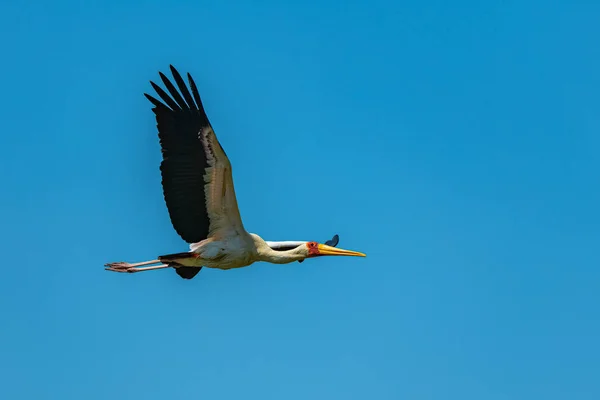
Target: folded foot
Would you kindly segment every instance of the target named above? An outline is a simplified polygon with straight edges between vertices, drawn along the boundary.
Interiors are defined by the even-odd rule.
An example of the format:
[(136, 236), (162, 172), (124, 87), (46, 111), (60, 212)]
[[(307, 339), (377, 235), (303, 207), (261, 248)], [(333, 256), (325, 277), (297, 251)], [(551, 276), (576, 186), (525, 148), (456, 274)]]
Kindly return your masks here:
[(105, 270), (106, 270), (125, 273), (123, 272), (132, 273), (137, 272), (138, 268), (133, 267), (130, 263), (124, 262), (115, 262), (113, 263), (109, 263), (105, 264)]

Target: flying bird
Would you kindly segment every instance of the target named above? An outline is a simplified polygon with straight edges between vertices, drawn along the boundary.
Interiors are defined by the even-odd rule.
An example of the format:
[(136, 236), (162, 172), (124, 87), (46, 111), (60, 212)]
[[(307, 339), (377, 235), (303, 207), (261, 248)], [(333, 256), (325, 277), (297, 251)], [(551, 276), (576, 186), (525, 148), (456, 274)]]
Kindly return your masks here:
[(215, 268), (223, 270), (244, 267), (259, 261), (284, 264), (320, 256), (355, 256), (366, 257), (364, 253), (337, 248), (338, 235), (323, 244), (313, 241), (265, 241), (259, 235), (245, 231), (239, 211), (233, 184), (231, 163), (216, 136), (206, 114), (196, 85), (191, 75), (187, 74), (190, 91), (178, 71), (171, 64), (170, 69), (179, 91), (161, 71), (159, 75), (169, 94), (151, 80), (150, 84), (163, 102), (146, 93), (145, 97), (153, 104), (162, 156), (160, 167), (164, 198), (173, 228), (189, 246), (190, 251), (160, 256), (153, 260), (135, 263), (117, 262), (105, 264), (106, 270), (117, 272), (133, 273), (168, 268), (173, 268), (183, 279), (191, 279), (204, 267)]

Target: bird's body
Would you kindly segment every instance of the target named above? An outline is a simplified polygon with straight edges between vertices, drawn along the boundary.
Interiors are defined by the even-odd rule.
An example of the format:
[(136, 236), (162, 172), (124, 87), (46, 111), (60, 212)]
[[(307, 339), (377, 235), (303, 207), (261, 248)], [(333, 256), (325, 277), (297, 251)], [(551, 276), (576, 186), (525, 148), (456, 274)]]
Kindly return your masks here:
[(151, 81), (151, 84), (164, 103), (145, 93), (154, 107), (163, 159), (160, 167), (162, 178), (163, 193), (171, 221), (175, 230), (191, 246), (188, 252), (160, 256), (155, 260), (132, 264), (120, 262), (106, 264), (108, 270), (119, 272), (136, 272), (173, 267), (181, 277), (188, 279), (193, 277), (204, 267), (227, 270), (247, 266), (258, 261), (282, 264), (298, 261), (302, 262), (305, 258), (326, 255), (364, 256), (364, 254), (335, 248), (338, 240), (337, 235), (325, 245), (306, 241), (266, 242), (259, 236), (245, 231), (239, 211), (233, 183), (231, 163), (220, 144), (206, 115), (195, 84), (191, 76), (187, 75), (191, 90), (191, 94), (179, 73), (171, 65), (171, 71), (181, 94), (161, 72), (160, 76), (171, 96)]
[(265, 261), (282, 264), (300, 260), (306, 257), (294, 250), (276, 251), (269, 247), (265, 241), (256, 234), (249, 234), (245, 232), (239, 235), (231, 236), (223, 240), (216, 240), (208, 239), (202, 242), (193, 245), (193, 251), (162, 256), (157, 257), (161, 262), (166, 263), (178, 264), (183, 267), (206, 267), (226, 270), (244, 267), (258, 261)]

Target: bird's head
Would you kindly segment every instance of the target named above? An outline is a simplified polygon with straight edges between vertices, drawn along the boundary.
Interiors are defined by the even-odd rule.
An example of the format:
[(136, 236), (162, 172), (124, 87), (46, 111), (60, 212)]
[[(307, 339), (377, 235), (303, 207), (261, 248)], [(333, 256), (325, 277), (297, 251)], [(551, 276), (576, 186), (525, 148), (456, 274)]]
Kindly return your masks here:
[(364, 253), (348, 250), (338, 248), (324, 244), (319, 243), (312, 241), (314, 242), (308, 242), (303, 245), (302, 251), (306, 254), (306, 258), (309, 258), (321, 256), (350, 256), (367, 257)]
[(313, 241), (296, 241), (264, 242), (259, 236), (252, 234), (259, 248), (263, 242), (273, 250), (266, 258), (266, 261), (286, 263), (292, 261), (297, 261), (301, 263), (306, 259), (321, 256), (350, 256), (367, 257), (364, 253), (342, 249), (336, 247), (339, 241), (339, 236), (337, 235), (323, 244)]

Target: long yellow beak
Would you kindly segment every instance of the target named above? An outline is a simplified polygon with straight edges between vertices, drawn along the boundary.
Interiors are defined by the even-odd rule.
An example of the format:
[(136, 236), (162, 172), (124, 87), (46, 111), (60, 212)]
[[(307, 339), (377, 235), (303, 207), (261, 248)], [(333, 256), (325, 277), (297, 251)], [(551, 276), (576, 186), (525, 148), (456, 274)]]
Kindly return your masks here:
[(351, 256), (366, 257), (366, 254), (359, 252), (341, 249), (323, 244), (318, 244), (319, 255), (344, 256)]

